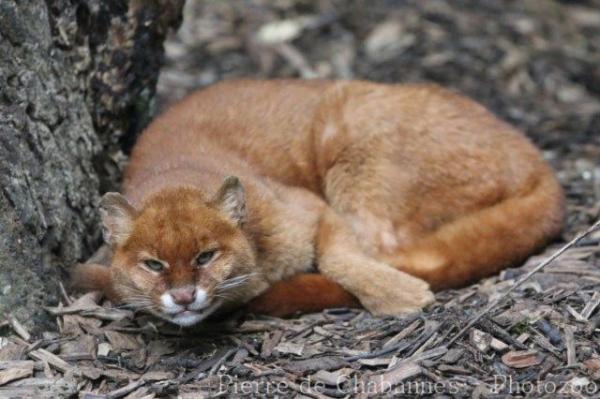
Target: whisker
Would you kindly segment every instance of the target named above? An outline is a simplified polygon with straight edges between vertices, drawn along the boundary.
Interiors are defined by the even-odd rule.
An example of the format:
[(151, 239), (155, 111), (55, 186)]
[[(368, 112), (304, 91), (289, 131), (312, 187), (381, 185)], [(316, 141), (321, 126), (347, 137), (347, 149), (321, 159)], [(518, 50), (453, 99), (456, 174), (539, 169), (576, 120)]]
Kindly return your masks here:
[(234, 296), (230, 294), (229, 295), (223, 294), (213, 294), (213, 297), (225, 300), (229, 300), (234, 298)]
[(253, 277), (257, 275), (257, 273), (251, 273), (245, 274), (227, 279), (217, 285), (216, 290), (218, 292), (228, 291), (245, 283)]

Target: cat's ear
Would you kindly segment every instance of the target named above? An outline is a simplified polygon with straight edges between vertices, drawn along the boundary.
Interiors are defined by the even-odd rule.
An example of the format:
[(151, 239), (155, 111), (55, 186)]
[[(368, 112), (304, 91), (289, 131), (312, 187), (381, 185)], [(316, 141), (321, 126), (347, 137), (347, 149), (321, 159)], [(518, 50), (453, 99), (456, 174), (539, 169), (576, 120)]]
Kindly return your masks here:
[(113, 192), (107, 192), (102, 198), (100, 202), (100, 211), (103, 227), (103, 234), (105, 242), (112, 246), (123, 244), (128, 238), (132, 228), (134, 218), (136, 214), (136, 210), (127, 200), (123, 195)]
[(231, 176), (226, 178), (223, 184), (213, 199), (210, 204), (224, 214), (238, 226), (242, 225), (246, 219), (246, 202), (244, 189), (241, 183), (237, 177)]

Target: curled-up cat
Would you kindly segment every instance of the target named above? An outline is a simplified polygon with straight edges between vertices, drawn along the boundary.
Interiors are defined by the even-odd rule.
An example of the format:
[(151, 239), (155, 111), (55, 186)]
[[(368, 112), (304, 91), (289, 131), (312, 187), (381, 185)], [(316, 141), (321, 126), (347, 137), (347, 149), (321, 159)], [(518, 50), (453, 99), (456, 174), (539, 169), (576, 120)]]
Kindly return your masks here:
[(317, 311), (327, 307), (362, 306), (376, 315), (394, 315), (418, 310), (435, 300), (431, 290), (462, 286), (520, 262), (554, 238), (561, 230), (564, 212), (563, 193), (553, 173), (536, 148), (522, 134), (470, 99), (430, 84), (390, 85), (359, 81), (240, 81), (223, 82), (195, 93), (171, 107), (143, 132), (134, 148), (124, 178), (122, 194), (107, 193), (100, 203), (106, 241), (113, 251), (109, 266), (82, 264), (73, 271), (76, 286), (103, 290), (110, 298), (150, 312), (179, 325), (193, 325), (212, 313), (245, 305), (253, 311), (282, 316), (299, 311)]

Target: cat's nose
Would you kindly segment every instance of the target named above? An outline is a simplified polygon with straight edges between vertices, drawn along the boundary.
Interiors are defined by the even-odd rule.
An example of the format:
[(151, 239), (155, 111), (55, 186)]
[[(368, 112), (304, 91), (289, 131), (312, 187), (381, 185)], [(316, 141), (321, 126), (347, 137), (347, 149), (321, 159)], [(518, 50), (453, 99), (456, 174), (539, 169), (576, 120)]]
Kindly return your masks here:
[(169, 292), (173, 298), (173, 302), (179, 305), (188, 305), (192, 303), (195, 299), (196, 293), (196, 287), (181, 287), (179, 288), (171, 289)]

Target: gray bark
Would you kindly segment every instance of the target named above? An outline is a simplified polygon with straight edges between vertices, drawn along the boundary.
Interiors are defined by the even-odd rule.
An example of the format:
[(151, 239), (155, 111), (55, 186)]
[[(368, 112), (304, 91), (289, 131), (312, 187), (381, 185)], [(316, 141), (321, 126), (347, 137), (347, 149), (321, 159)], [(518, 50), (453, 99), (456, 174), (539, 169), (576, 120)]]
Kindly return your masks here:
[(96, 208), (100, 193), (116, 186), (124, 157), (121, 149), (127, 147), (151, 115), (154, 92), (163, 50), (162, 44), (168, 29), (179, 24), (183, 0), (0, 0), (0, 319), (10, 312), (22, 322), (38, 330), (51, 320), (42, 308), (59, 300), (59, 282), (64, 280), (71, 265), (86, 258), (101, 240)]

